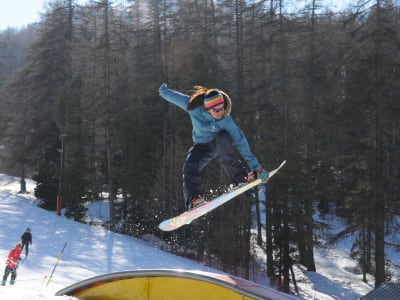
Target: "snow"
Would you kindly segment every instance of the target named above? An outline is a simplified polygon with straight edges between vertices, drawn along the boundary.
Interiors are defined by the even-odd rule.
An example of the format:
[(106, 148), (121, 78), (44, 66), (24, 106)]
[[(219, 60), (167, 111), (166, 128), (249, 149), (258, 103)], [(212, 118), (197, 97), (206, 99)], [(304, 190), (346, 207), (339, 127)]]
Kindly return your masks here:
[[(155, 244), (148, 242), (156, 240), (147, 234), (146, 241), (128, 236), (110, 232), (101, 227), (78, 223), (37, 207), (37, 201), (33, 194), (35, 183), (27, 179), (27, 193), (23, 194), (18, 193), (20, 187), (18, 178), (0, 174), (0, 265), (0, 276), (2, 276), (8, 253), (16, 244), (27, 227), (31, 228), (33, 239), (28, 259), (22, 256), (15, 285), (0, 286), (0, 299), (15, 300), (42, 300), (77, 299), (69, 296), (54, 296), (57, 291), (82, 280), (113, 272), (150, 269), (172, 269), (197, 270), (218, 273), (222, 272), (208, 267), (200, 263), (159, 250)], [(303, 267), (295, 267), (295, 273), (299, 288), (299, 296), (305, 299), (331, 300), (336, 299), (357, 299), (373, 289), (374, 278), (368, 277), (368, 284), (362, 281), (362, 276), (355, 261), (349, 257), (350, 243), (339, 243), (333, 246), (315, 247), (315, 257), (317, 272), (307, 272)], [(100, 205), (90, 209), (90, 220), (97, 221), (107, 214)], [(391, 260), (399, 265), (398, 255), (391, 252)], [(57, 260), (59, 262), (50, 281), (49, 279)], [(59, 255), (64, 243), (67, 243), (64, 253)], [(265, 284), (269, 281), (264, 277), (259, 284)], [(97, 211), (101, 216), (96, 216)]]

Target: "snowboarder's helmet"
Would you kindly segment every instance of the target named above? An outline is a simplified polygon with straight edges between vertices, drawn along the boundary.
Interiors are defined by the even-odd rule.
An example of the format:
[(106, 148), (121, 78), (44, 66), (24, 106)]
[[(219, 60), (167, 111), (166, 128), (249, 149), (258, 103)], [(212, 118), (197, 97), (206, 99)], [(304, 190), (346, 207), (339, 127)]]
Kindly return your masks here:
[(30, 232), (30, 228), (26, 228), (26, 231), (29, 232)]

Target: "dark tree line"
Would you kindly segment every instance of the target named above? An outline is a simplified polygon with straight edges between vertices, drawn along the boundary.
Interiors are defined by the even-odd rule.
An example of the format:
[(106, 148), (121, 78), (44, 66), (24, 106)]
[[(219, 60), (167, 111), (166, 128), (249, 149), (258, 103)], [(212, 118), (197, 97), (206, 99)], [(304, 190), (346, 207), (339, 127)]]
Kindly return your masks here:
[[(147, 233), (158, 235), (171, 244), (174, 252), (194, 257), (211, 265), (247, 278), (252, 277), (252, 239), (265, 250), (267, 275), (284, 277), (284, 289), (288, 292), (293, 263), (302, 263), (309, 271), (316, 271), (313, 250), (318, 239), (313, 232), (325, 225), (314, 220), (315, 213), (331, 213), (348, 219), (348, 227), (335, 238), (351, 233), (359, 234), (351, 252), (359, 261), (364, 273), (375, 274), (376, 286), (385, 281), (385, 233), (391, 230), (391, 221), (398, 215), (399, 165), (400, 44), (398, 7), (391, 1), (362, 1), (340, 13), (330, 11), (322, 1), (310, 0), (302, 10), (288, 13), (291, 1), (192, 0), (188, 1), (121, 1), (97, 0), (80, 7), (72, 0), (49, 1), (21, 67), (12, 72), (8, 69), (14, 58), (0, 54), (2, 75), (0, 98), (1, 133), (0, 134), (2, 171), (22, 177), (32, 177), (37, 181), (36, 196), (42, 199), (44, 208), (55, 210), (57, 195), (61, 194), (66, 216), (84, 222), (85, 203), (106, 197), (110, 205), (110, 229), (137, 236)], [(233, 98), (233, 116), (245, 133), (254, 152), (265, 168), (272, 169), (286, 158), (287, 165), (266, 189), (267, 198), (242, 196), (190, 226), (169, 234), (161, 233), (157, 226), (160, 221), (185, 209), (181, 189), (181, 165), (191, 142), (191, 125), (186, 113), (164, 102), (158, 95), (158, 86), (165, 81), (170, 87), (189, 93), (194, 84), (222, 88)], [(203, 175), (205, 185), (215, 192), (229, 183), (219, 165), (213, 162)], [(28, 33), (29, 28), (19, 31), (9, 29), (0, 33), (0, 51)], [(252, 220), (259, 226), (254, 234)], [(267, 206), (264, 214), (259, 207)]]

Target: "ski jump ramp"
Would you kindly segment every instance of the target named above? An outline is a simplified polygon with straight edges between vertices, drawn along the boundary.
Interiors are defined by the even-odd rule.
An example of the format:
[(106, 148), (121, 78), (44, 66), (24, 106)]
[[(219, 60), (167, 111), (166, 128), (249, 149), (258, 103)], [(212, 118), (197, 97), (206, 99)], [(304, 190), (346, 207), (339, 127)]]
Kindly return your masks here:
[(67, 295), (76, 297), (85, 300), (198, 300), (249, 300), (253, 299), (284, 300), (297, 300), (302, 299), (295, 296), (279, 292), (275, 290), (244, 279), (228, 275), (199, 271), (173, 270), (138, 270), (113, 273), (94, 277), (77, 283), (61, 290), (56, 293), (57, 296)]

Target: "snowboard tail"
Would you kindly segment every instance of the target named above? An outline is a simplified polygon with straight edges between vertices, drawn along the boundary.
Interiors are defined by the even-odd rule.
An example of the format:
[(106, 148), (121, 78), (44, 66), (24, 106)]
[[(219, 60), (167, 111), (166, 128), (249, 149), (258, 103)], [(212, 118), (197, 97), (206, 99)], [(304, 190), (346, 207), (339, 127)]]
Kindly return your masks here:
[(189, 224), (193, 221), (213, 210), (222, 205), (241, 194), (253, 188), (262, 183), (266, 182), (280, 170), (286, 162), (286, 160), (281, 163), (279, 167), (269, 172), (267, 181), (262, 181), (261, 179), (257, 179), (247, 184), (239, 186), (233, 190), (223, 194), (211, 201), (207, 203), (189, 211), (184, 212), (177, 216), (164, 221), (159, 224), (159, 228), (163, 231), (172, 231)]

